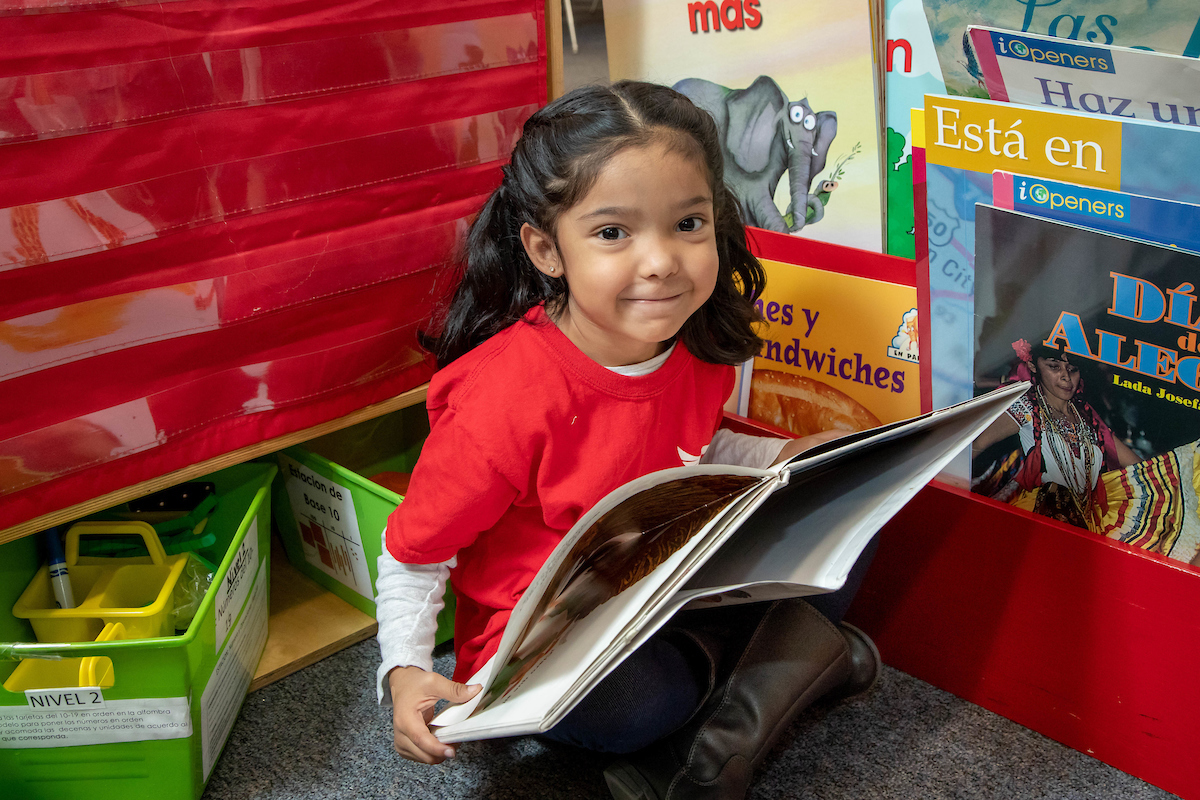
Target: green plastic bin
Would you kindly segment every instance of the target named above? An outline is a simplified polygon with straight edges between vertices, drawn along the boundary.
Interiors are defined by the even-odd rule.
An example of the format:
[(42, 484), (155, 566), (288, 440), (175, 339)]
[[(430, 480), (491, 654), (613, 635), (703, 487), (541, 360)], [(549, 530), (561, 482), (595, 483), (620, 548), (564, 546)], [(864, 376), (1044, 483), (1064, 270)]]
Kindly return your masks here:
[[(358, 424), (280, 452), (278, 473), (273, 488), (274, 518), (290, 563), (305, 575), (355, 607), (374, 618), (376, 611), (374, 600), (378, 558), (382, 550), (381, 536), (389, 515), (403, 500), (401, 495), (367, 478), (385, 472), (412, 472), (429, 429), (425, 407), (418, 405)], [(439, 614), (436, 640), (439, 644), (453, 637), (454, 596), (448, 586), (443, 611)]]
[(265, 645), (269, 595), (270, 483), (277, 469), (271, 464), (251, 463), (231, 467), (205, 478), (215, 483), (219, 502), (207, 524), (216, 540), (198, 553), (217, 567), (211, 584), (185, 633), (161, 638), (62, 644), (37, 643), (30, 623), (11, 614), (14, 603), (42, 564), (36, 537), (28, 537), (0, 546), (0, 685), (9, 678), (23, 659), (100, 659), (104, 678), (99, 688), (67, 687), (14, 693), (0, 687), (0, 797), (24, 800), (126, 800), (143, 797), (167, 800), (199, 798), (241, 705)]

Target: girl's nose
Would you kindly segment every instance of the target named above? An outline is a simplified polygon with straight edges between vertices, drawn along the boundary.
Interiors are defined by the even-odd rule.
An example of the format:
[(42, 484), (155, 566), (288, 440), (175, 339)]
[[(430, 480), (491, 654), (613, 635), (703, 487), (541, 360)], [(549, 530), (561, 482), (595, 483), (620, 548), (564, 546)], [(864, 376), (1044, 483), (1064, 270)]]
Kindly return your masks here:
[(649, 244), (643, 256), (641, 271), (644, 277), (656, 277), (661, 278), (669, 276), (679, 269), (679, 257), (675, 247), (671, 243), (660, 240), (655, 240)]

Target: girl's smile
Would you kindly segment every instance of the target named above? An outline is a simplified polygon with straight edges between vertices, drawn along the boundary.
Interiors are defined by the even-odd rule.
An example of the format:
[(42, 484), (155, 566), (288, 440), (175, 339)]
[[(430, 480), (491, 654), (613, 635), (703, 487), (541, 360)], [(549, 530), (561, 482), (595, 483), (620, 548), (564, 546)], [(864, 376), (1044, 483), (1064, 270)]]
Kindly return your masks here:
[(611, 157), (584, 198), (561, 214), (553, 237), (526, 224), (522, 229), (522, 240), (536, 268), (553, 277), (563, 276), (567, 284), (567, 300), (554, 322), (580, 350), (604, 366), (636, 364), (663, 352), (689, 317), (707, 301), (715, 286), (719, 265), (716, 244), (712, 194), (707, 173), (699, 161), (657, 141), (646, 146), (626, 148)]

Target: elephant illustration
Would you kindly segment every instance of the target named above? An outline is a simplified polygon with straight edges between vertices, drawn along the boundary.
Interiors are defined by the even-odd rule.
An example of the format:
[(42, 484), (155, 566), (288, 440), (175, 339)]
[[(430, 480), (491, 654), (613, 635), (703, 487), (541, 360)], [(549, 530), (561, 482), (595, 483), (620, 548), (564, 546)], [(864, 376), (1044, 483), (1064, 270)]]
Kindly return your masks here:
[[(723, 138), (726, 158), (725, 181), (740, 202), (746, 224), (780, 232), (798, 232), (809, 221), (819, 221), (824, 213), (824, 201), (828, 199), (828, 189), (823, 185), (824, 197), (810, 193), (811, 182), (825, 167), (828, 151), (837, 131), (836, 114), (831, 111), (813, 112), (806, 99), (791, 102), (772, 78), (760, 75), (747, 89), (732, 89), (701, 79), (689, 78), (679, 82), (673, 87), (712, 115)], [(791, 196), (792, 221), (789, 225), (774, 203), (774, 191), (786, 170)]]

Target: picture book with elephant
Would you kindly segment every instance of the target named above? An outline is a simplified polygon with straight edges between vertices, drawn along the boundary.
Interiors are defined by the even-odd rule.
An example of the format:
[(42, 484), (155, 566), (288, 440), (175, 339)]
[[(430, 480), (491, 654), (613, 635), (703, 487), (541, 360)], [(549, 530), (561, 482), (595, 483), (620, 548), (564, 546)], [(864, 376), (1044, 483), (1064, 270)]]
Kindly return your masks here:
[(873, 55), (870, 1), (863, 0), (837, 4), (790, 0), (730, 0), (693, 3), (680, 0), (604, 0), (610, 78), (648, 80), (673, 86), (713, 115), (725, 144), (725, 180), (738, 198), (748, 226), (879, 252), (883, 250), (884, 218), (878, 96)]

